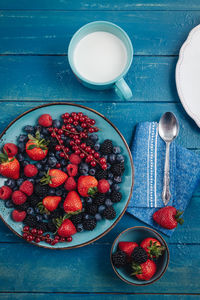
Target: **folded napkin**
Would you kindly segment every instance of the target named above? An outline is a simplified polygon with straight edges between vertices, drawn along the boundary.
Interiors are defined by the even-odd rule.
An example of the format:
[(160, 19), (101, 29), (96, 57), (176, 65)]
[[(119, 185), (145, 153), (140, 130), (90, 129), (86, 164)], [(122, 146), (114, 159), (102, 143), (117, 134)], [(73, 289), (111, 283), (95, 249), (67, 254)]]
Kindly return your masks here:
[[(159, 230), (170, 237), (175, 230), (168, 230), (163, 228), (154, 222), (152, 216), (155, 211), (164, 206), (162, 199), (163, 180), (165, 155), (166, 146), (164, 141), (160, 137), (158, 133), (158, 123), (154, 122), (144, 122), (137, 125), (133, 143), (131, 149), (135, 171), (133, 194), (126, 212), (129, 213), (158, 230)], [(192, 195), (200, 180), (200, 156), (182, 147), (178, 146), (173, 142), (170, 147), (170, 191), (172, 196), (168, 205), (174, 206), (181, 211), (186, 209), (188, 203), (192, 196)]]

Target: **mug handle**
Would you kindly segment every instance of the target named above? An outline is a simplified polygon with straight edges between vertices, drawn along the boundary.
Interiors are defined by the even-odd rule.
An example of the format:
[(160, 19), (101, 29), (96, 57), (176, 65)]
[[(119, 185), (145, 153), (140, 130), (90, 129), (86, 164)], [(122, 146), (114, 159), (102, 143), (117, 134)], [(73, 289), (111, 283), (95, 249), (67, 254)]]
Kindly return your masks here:
[(124, 79), (122, 78), (120, 79), (115, 83), (114, 87), (115, 91), (119, 97), (125, 100), (130, 100), (128, 99), (132, 98), (132, 92), (131, 90)]

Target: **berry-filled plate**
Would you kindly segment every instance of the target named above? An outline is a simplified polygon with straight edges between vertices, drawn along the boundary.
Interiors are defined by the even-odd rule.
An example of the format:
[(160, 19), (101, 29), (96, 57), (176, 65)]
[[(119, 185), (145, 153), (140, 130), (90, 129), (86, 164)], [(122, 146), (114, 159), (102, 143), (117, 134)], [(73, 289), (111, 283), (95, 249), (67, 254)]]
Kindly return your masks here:
[(0, 217), (13, 232), (27, 241), (42, 247), (54, 249), (66, 249), (84, 246), (100, 238), (113, 228), (123, 215), (129, 202), (133, 188), (134, 172), (131, 154), (127, 144), (120, 132), (109, 120), (99, 113), (85, 106), (67, 103), (53, 103), (34, 108), (24, 113), (11, 122), (1, 135), (0, 172)]

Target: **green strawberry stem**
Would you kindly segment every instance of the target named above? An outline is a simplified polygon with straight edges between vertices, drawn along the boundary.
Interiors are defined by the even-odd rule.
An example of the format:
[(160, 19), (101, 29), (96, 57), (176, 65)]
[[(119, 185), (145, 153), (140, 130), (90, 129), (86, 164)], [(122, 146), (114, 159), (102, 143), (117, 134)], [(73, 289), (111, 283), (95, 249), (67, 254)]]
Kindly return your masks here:
[(96, 196), (95, 195), (98, 191), (97, 187), (92, 187), (88, 189), (88, 195), (90, 195), (92, 197)]
[(3, 163), (7, 162), (11, 162), (15, 159), (13, 158), (9, 160), (8, 154), (6, 150), (4, 149), (3, 148), (3, 153), (0, 152), (0, 162)]
[(37, 129), (36, 135), (35, 133), (35, 137), (30, 134), (28, 134), (28, 139), (35, 143), (33, 144), (35, 145), (31, 145), (26, 149), (31, 150), (35, 148), (39, 148), (43, 150), (44, 151), (48, 149), (48, 147), (47, 147), (50, 141), (44, 139), (40, 137), (40, 133)]
[(51, 178), (52, 178), (49, 174), (50, 169), (49, 168), (46, 174), (45, 172), (45, 175), (41, 178), (40, 182), (42, 185), (46, 185), (50, 183), (51, 185), (52, 181)]
[(131, 266), (131, 267), (133, 271), (131, 274), (131, 275), (142, 274), (142, 270), (140, 265), (134, 262), (133, 262)]
[(61, 217), (54, 219), (53, 218), (53, 222), (56, 226), (58, 231), (58, 228), (62, 225), (63, 221), (70, 218), (71, 216), (76, 215), (77, 215), (83, 211), (80, 210), (76, 210), (78, 211), (71, 212), (66, 214), (62, 217)]
[(49, 210), (47, 210), (44, 206), (42, 202), (39, 202), (37, 205), (38, 208), (41, 214), (45, 214), (49, 215), (50, 214)]
[(176, 221), (181, 225), (184, 223), (184, 219), (180, 217), (183, 213), (183, 211), (181, 211), (177, 210), (175, 217)]
[(164, 248), (166, 247), (157, 245), (157, 242), (152, 243), (152, 241), (150, 241), (150, 246), (146, 248), (149, 249), (149, 254), (151, 258), (155, 257), (157, 258), (162, 255), (164, 250), (166, 249)]

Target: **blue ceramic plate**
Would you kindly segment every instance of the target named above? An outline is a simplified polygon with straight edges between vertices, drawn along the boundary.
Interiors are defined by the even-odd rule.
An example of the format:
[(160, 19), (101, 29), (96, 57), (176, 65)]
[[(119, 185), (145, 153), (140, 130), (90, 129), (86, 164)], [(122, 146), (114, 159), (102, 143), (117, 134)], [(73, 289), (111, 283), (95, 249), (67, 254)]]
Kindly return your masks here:
[[(126, 209), (131, 196), (133, 185), (133, 164), (131, 154), (126, 141), (116, 127), (107, 119), (99, 113), (89, 108), (79, 105), (67, 103), (53, 103), (51, 104), (43, 105), (30, 110), (21, 115), (12, 122), (4, 131), (1, 135), (1, 146), (8, 142), (16, 143), (17, 138), (22, 131), (24, 126), (28, 124), (35, 125), (37, 120), (40, 115), (46, 113), (51, 114), (53, 119), (59, 118), (64, 112), (77, 112), (81, 111), (86, 114), (91, 118), (95, 119), (97, 125), (101, 130), (98, 134), (100, 141), (110, 138), (114, 143), (116, 145), (120, 146), (125, 157), (125, 166), (126, 168), (123, 177), (123, 181), (120, 186), (121, 186), (120, 190), (123, 196), (122, 200), (114, 205), (116, 212), (116, 218), (113, 220), (103, 220), (98, 222), (96, 228), (92, 231), (86, 231), (73, 235), (73, 241), (69, 243), (58, 243), (55, 247), (42, 242), (35, 245), (53, 249), (66, 249), (84, 246), (100, 238), (108, 232), (115, 226), (122, 216)], [(21, 235), (23, 224), (14, 222), (11, 217), (11, 213), (12, 209), (5, 208), (4, 201), (0, 201), (0, 217), (9, 228), (16, 234), (21, 237)], [(0, 186), (4, 185), (5, 178), (0, 178)]]
[[(147, 285), (153, 283), (163, 276), (168, 266), (169, 260), (169, 250), (167, 244), (161, 235), (154, 230), (150, 228), (143, 226), (137, 226), (135, 227), (129, 228), (124, 231), (118, 235), (118, 236), (113, 243), (111, 250), (111, 263), (114, 270), (118, 277), (124, 281), (129, 284), (143, 286), (143, 285)], [(117, 268), (113, 265), (112, 260), (112, 254), (116, 252), (118, 248), (118, 243), (122, 241), (130, 241), (135, 242), (139, 244), (146, 238), (147, 238), (150, 237), (157, 239), (166, 249), (163, 255), (159, 257), (159, 258), (156, 263), (157, 265), (157, 270), (153, 277), (148, 281), (145, 281), (139, 280), (134, 276), (130, 276), (131, 270), (127, 270), (126, 266), (125, 268)]]

